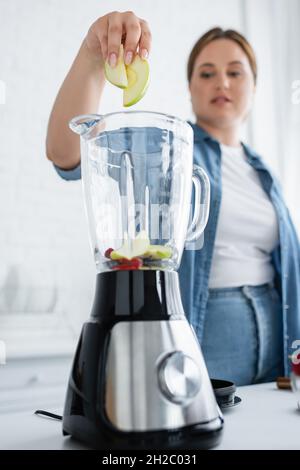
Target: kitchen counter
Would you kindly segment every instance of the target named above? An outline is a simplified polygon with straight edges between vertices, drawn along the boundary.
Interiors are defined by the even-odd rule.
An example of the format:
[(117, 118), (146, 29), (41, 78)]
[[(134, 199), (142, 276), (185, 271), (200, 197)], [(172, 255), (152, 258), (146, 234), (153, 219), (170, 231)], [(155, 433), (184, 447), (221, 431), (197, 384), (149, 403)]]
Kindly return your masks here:
[[(227, 409), (224, 413), (225, 424), (222, 442), (216, 449), (300, 449), (300, 412), (297, 408), (296, 399), (291, 391), (277, 389), (275, 383), (263, 384), (239, 387), (236, 393), (243, 401), (234, 407)], [(61, 422), (53, 419), (35, 415), (29, 411), (16, 413), (0, 414), (0, 449), (13, 450), (59, 450), (88, 449), (87, 447), (75, 441), (69, 437), (62, 437)], [(44, 409), (61, 415), (61, 409), (48, 409), (45, 404)]]

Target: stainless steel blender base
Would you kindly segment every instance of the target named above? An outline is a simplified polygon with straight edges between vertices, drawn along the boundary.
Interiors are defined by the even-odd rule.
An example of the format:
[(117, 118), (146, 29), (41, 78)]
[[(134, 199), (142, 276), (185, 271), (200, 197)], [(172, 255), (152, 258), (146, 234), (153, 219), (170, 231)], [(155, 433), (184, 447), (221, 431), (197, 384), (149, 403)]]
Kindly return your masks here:
[(162, 321), (142, 321), (118, 322), (112, 329), (108, 345), (105, 378), (105, 411), (108, 419), (117, 430), (128, 432), (165, 430), (203, 423), (203, 429), (209, 428), (206, 423), (210, 423), (219, 416), (219, 412), (215, 397), (199, 345), (187, 321), (184, 318), (180, 320)]
[(63, 418), (63, 432), (89, 444), (96, 449), (196, 449), (213, 447), (219, 442), (223, 425), (223, 419), (215, 397), (198, 342), (186, 319), (182, 308), (176, 272), (152, 271), (120, 271), (99, 274), (97, 278), (97, 289), (90, 321), (84, 324), (71, 371)]

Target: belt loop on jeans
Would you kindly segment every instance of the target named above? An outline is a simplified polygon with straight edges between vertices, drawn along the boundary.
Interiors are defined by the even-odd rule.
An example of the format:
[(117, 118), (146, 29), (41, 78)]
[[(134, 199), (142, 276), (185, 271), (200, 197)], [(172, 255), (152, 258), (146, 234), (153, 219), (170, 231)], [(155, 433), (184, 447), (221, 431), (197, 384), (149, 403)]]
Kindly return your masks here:
[(250, 292), (249, 286), (243, 286), (242, 289), (243, 294), (249, 299), (252, 299), (252, 296)]
[(247, 286), (242, 286), (241, 289), (243, 293), (247, 298), (252, 299), (253, 297), (254, 292), (255, 294), (255, 287), (261, 287), (267, 289), (273, 289), (275, 285), (274, 282), (275, 281), (269, 281), (271, 282), (261, 285), (257, 286), (253, 286), (254, 290), (252, 293), (251, 290), (251, 286), (245, 285)]

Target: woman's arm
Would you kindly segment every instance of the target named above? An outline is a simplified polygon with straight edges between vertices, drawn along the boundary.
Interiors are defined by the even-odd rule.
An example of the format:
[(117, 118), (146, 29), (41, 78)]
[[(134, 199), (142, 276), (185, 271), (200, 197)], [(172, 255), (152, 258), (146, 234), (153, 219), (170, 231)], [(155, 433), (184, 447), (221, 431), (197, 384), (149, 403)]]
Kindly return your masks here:
[(69, 119), (77, 115), (84, 114), (97, 113), (105, 83), (104, 68), (104, 61), (108, 58), (113, 67), (116, 63), (121, 41), (124, 45), (124, 56), (126, 65), (131, 63), (134, 55), (139, 47), (139, 54), (144, 58), (144, 49), (149, 53), (151, 42), (151, 35), (147, 22), (139, 18), (132, 12), (119, 13), (114, 12), (101, 17), (91, 26), (69, 71), (60, 89), (53, 106), (49, 121), (46, 142), (46, 157), (59, 167), (67, 170), (76, 167), (80, 162), (80, 147), (79, 136), (73, 133), (68, 126)]
[(68, 126), (69, 120), (76, 115), (93, 113), (97, 112), (105, 82), (102, 61), (101, 57), (92, 57), (85, 41), (84, 41), (61, 87), (57, 96), (50, 116), (46, 141), (46, 157), (62, 169), (72, 169), (80, 163), (80, 148), (79, 137), (70, 130)]

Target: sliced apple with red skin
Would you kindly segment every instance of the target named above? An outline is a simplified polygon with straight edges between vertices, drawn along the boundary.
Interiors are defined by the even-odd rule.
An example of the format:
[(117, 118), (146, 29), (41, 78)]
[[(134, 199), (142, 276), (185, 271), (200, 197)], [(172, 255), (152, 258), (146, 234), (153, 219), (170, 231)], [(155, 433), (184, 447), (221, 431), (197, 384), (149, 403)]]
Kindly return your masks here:
[(125, 64), (124, 63), (123, 55), (124, 55), (123, 45), (121, 44), (116, 66), (115, 67), (111, 67), (108, 61), (105, 61), (104, 67), (106, 79), (112, 84), (122, 89), (124, 89), (128, 87), (128, 81)]

